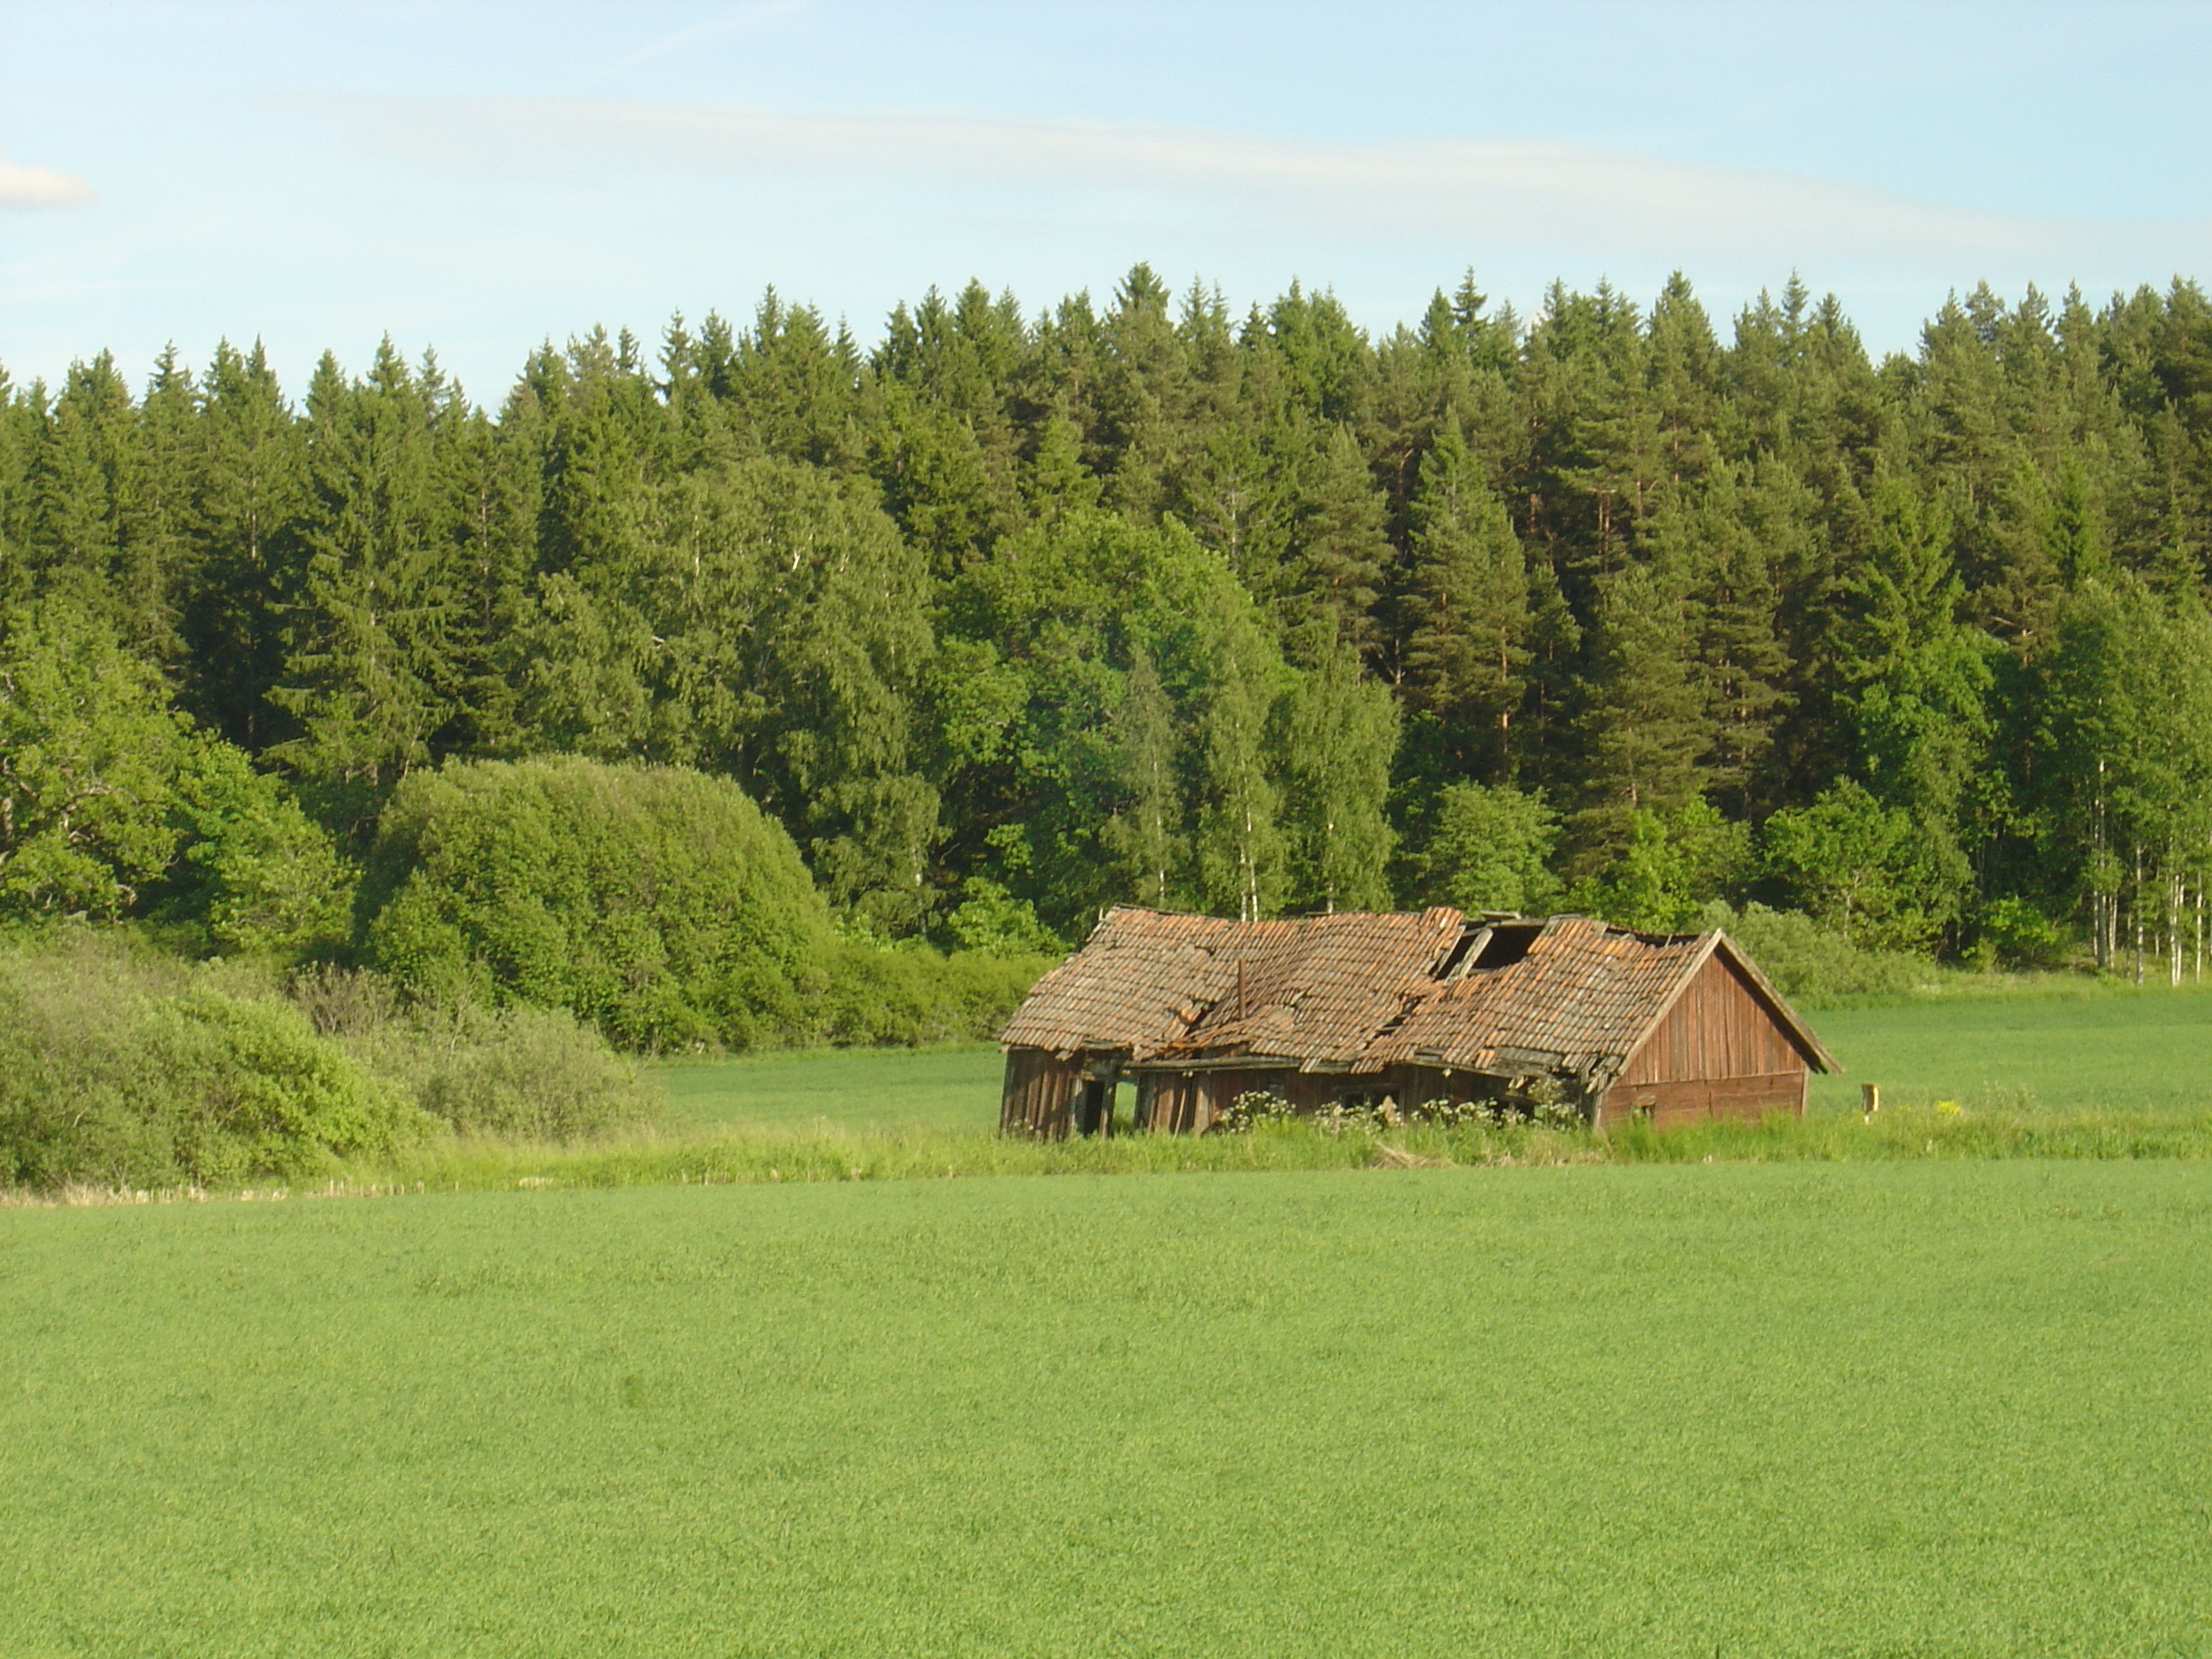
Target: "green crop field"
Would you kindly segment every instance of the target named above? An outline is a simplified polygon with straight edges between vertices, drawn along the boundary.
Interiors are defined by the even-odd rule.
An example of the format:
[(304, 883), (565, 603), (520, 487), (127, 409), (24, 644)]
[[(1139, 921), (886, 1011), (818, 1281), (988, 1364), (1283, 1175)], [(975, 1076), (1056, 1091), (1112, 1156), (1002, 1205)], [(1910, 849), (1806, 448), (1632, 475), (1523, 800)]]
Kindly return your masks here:
[(2201, 1654), (2212, 1641), (2211, 1178), (2202, 1164), (2008, 1162), (1060, 1177), (0, 1211), (0, 1645), (10, 1655)]
[(1814, 1080), (1814, 1107), (1856, 1106), (1858, 1083), (1872, 1081), (1905, 1099), (1951, 1098), (1967, 1107), (1984, 1102), (2014, 1109), (2168, 1110), (2212, 1108), (2212, 989), (2191, 985), (2178, 990), (2086, 988), (2075, 994), (1949, 1000), (1892, 1007), (1830, 1011), (1808, 1018), (1848, 1070), (1846, 1077)]
[[(750, 1058), (661, 1066), (670, 1124), (606, 1147), (435, 1147), (378, 1179), (428, 1179), (421, 1196), (0, 1210), (0, 1653), (46, 1654), (2143, 1654), (2212, 1653), (2211, 1161), (2212, 994), (2104, 991), (1828, 1012), (1814, 1021), (1850, 1070), (1815, 1090), (1815, 1124), (1671, 1142), (1686, 1164), (1617, 1163), (1577, 1136), (1413, 1141), (1434, 1157), (1521, 1166), (1358, 1170), (1370, 1142), (1310, 1134), (1041, 1147), (993, 1141), (1000, 1058), (991, 1047)], [(1839, 1118), (1866, 1079), (1902, 1107), (1878, 1135)], [(887, 1181), (882, 1176), (1109, 1168), (1200, 1172)], [(2044, 1145), (2068, 1160), (1966, 1155)]]
[(995, 1127), (1003, 1059), (994, 1044), (971, 1044), (930, 1049), (882, 1049), (765, 1054), (658, 1066), (676, 1123), (743, 1124), (787, 1129), (825, 1122), (852, 1128), (969, 1131)]

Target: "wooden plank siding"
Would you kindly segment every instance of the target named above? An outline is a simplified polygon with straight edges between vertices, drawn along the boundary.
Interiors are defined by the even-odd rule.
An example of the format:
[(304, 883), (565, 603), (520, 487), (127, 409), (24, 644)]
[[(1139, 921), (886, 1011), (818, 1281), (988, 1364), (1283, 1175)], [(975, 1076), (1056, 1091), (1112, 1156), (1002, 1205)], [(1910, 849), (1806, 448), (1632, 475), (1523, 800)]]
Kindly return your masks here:
[(1000, 1133), (1040, 1139), (1064, 1139), (1070, 1131), (1074, 1099), (1083, 1082), (1084, 1061), (1079, 1055), (1062, 1061), (1048, 1050), (1017, 1047), (1008, 1050), (1003, 1087)]
[[(1173, 1011), (1171, 1042), (1120, 1046), (1092, 1037), (1055, 1047), (1010, 1042), (1001, 1115), (1003, 1132), (1045, 1138), (1111, 1131), (1110, 1103), (1117, 1078), (1137, 1082), (1135, 1127), (1160, 1133), (1204, 1133), (1244, 1091), (1271, 1091), (1308, 1115), (1339, 1101), (1391, 1101), (1406, 1114), (1432, 1100), (1499, 1099), (1516, 1079), (1550, 1075), (1571, 1091), (1613, 1076), (1593, 1115), (1598, 1126), (1641, 1113), (1656, 1126), (1805, 1110), (1808, 1070), (1835, 1067), (1818, 1040), (1721, 934), (1644, 936), (1571, 916), (1547, 922), (1523, 957), (1391, 993), (1389, 1015), (1352, 1060), (1299, 1048), (1313, 1034), (1267, 1015), (1265, 1048), (1255, 1042), (1255, 1014), (1216, 1030), (1195, 992)], [(1241, 957), (1232, 959), (1229, 995), (1264, 999), (1276, 1012), (1296, 1003), (1289, 966), (1267, 980)], [(1076, 1000), (1086, 1020), (1108, 1025), (1113, 973)], [(1420, 1043), (1401, 1039), (1423, 1012), (1433, 1017)], [(1219, 976), (1219, 963), (1192, 946), (1202, 961), (1182, 968)]]
[(1654, 1127), (1661, 1129), (1716, 1119), (1739, 1119), (1755, 1121), (1769, 1113), (1779, 1111), (1802, 1115), (1805, 1106), (1808, 1073), (1802, 1068), (1777, 1073), (1715, 1079), (1690, 1079), (1616, 1085), (1606, 1095), (1604, 1121), (1619, 1121), (1634, 1115), (1646, 1115)]
[(1238, 1092), (1237, 1081), (1249, 1074), (1206, 1072), (1186, 1073), (1145, 1073), (1139, 1075), (1134, 1115), (1137, 1127), (1162, 1133), (1202, 1133), (1219, 1116), (1219, 1109)]
[(1629, 1059), (1620, 1079), (1603, 1098), (1601, 1121), (1615, 1121), (1641, 1111), (1658, 1127), (1716, 1118), (1756, 1119), (1778, 1109), (1803, 1115), (1809, 1061), (1738, 971), (1717, 952), (1707, 960), (1675, 1003)]
[[(1329, 1104), (1348, 1081), (1343, 1076), (1310, 1073), (1278, 1066), (1261, 1066), (1139, 1073), (1135, 1127), (1168, 1133), (1204, 1133), (1240, 1094), (1263, 1091), (1283, 1097), (1297, 1112), (1312, 1113)], [(1371, 1089), (1376, 1079), (1363, 1080)]]

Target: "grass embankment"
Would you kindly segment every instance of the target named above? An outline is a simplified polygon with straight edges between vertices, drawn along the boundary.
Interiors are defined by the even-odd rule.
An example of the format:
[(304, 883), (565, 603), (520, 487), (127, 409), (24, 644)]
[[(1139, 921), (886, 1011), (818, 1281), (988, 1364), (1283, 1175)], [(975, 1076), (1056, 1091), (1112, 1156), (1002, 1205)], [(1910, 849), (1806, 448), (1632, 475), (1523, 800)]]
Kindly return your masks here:
[(0, 1621), (10, 1654), (2140, 1654), (2197, 1652), (2212, 1616), (2212, 1398), (2201, 1376), (2212, 1342), (2212, 1186), (2191, 1165), (2020, 1164), (1486, 1170), (660, 1190), (13, 1213), (0, 1218), (9, 1317), (0, 1323)]

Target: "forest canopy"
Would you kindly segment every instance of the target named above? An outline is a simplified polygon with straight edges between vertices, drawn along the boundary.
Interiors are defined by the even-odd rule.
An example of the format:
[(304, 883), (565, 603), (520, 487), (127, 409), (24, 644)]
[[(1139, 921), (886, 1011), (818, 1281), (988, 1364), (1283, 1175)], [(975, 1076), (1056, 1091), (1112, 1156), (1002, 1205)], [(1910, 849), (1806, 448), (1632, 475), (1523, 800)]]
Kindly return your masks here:
[[(1035, 313), (977, 284), (898, 308), (873, 346), (770, 292), (749, 323), (672, 320), (655, 344), (599, 331), (534, 352), (494, 406), (386, 343), (358, 376), (326, 355), (295, 402), (258, 350), (222, 345), (203, 369), (166, 353), (140, 390), (99, 355), (53, 386), (0, 381), (0, 897), (10, 914), (192, 915), (235, 944), (288, 947), (334, 929), (388, 803), (417, 812), (440, 767), (572, 756), (726, 779), (781, 828), (844, 939), (1027, 952), (1078, 939), (1103, 905), (1129, 901), (1247, 915), (1391, 904), (1572, 905), (1647, 927), (1692, 926), (1714, 902), (1801, 911), (1856, 946), (2035, 961), (2087, 945), (2104, 966), (2201, 951), (2212, 846), (2212, 308), (2192, 283), (2090, 302), (1973, 292), (1942, 307), (1912, 354), (1872, 357), (1837, 303), (1792, 283), (1717, 326), (1680, 276), (1650, 300), (1556, 287), (1524, 318), (1462, 281), (1412, 324), (1370, 335), (1328, 292), (1289, 291), (1240, 315), (1200, 285), (1177, 297), (1139, 264), (1102, 302), (1081, 294)], [(496, 775), (550, 811), (561, 771)]]

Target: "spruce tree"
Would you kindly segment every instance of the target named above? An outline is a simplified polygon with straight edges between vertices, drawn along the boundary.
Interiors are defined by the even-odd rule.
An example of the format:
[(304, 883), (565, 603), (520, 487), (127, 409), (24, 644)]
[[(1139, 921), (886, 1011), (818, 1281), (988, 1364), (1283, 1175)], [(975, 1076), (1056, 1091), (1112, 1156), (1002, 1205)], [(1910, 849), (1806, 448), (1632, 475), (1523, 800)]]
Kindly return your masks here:
[(30, 576), (27, 546), (31, 505), (30, 477), (43, 414), (27, 394), (15, 386), (3, 366), (0, 366), (0, 605), (19, 604), (29, 597)]
[(1668, 812), (1697, 798), (1705, 780), (1699, 760), (1712, 747), (1703, 691), (1691, 654), (1700, 626), (1680, 555), (1671, 554), (1648, 563), (1635, 563), (1607, 578), (1601, 591), (1591, 663), (1576, 727), (1583, 762), (1584, 807), (1574, 818), (1577, 838), (1589, 854), (1613, 851), (1626, 843), (1636, 812)]
[(1951, 554), (1952, 517), (1942, 501), (1923, 495), (1895, 473), (1886, 473), (1874, 485), (1869, 542), (1843, 581), (1846, 608), (1838, 665), (1841, 703), (1853, 724), (1859, 772), (1877, 799), (1910, 812), (1958, 889), (1963, 890), (1970, 872), (1960, 841), (1969, 779), (1982, 762), (1991, 728), (1984, 700), (1992, 683), (1985, 639), (1960, 620), (1964, 588)]
[(42, 588), (71, 595), (76, 602), (108, 621), (127, 648), (151, 660), (166, 660), (174, 656), (174, 613), (167, 573), (143, 524), (143, 441), (131, 396), (107, 353), (72, 366), (40, 431), (30, 481), (29, 552)]
[(1291, 533), (1291, 556), (1297, 563), (1297, 584), (1285, 616), (1285, 623), (1319, 620), (1326, 636), (1369, 652), (1381, 645), (1382, 631), (1376, 612), (1394, 557), (1386, 533), (1386, 506), (1356, 439), (1347, 428), (1330, 428), (1300, 478)]
[(365, 380), (349, 381), (326, 354), (308, 390), (307, 416), (308, 498), (301, 521), (306, 562), (289, 605), (283, 681), (271, 699), (297, 719), (300, 732), (275, 751), (303, 778), (324, 789), (327, 809), (340, 820), (363, 824), (386, 789), (437, 756), (436, 738), (455, 710), (450, 636), (457, 623), (451, 499), (440, 472), (435, 430), (445, 407), (434, 367), (418, 378), (385, 340)]
[(1116, 286), (1115, 307), (1103, 319), (1102, 338), (1107, 352), (1096, 398), (1094, 438), (1106, 476), (1109, 504), (1141, 522), (1155, 519), (1164, 506), (1168, 470), (1186, 446), (1185, 428), (1191, 394), (1189, 368), (1184, 340), (1170, 319), (1169, 290), (1148, 265), (1139, 263)]
[(1411, 504), (1407, 589), (1401, 607), (1405, 621), (1406, 694), (1410, 703), (1433, 721), (1442, 757), (1449, 770), (1461, 777), (1494, 778), (1510, 775), (1514, 755), (1512, 723), (1522, 702), (1529, 652), (1528, 570), (1510, 519), (1481, 478), (1454, 416), (1440, 426), (1436, 444), (1420, 463), (1421, 481)]
[(299, 578), (300, 518), (307, 501), (304, 447), (297, 426), (259, 343), (242, 355), (226, 341), (219, 343), (204, 380), (203, 436), (191, 535), (198, 548), (200, 578), (184, 624), (191, 665), (185, 693), (195, 713), (234, 744), (256, 753), (278, 740), (277, 710), (268, 698), (279, 680), (283, 656), (283, 606)]
[(1752, 817), (1755, 804), (1766, 798), (1766, 764), (1775, 731), (1789, 700), (1783, 688), (1790, 662), (1776, 633), (1777, 583), (1769, 556), (1747, 523), (1730, 470), (1716, 469), (1700, 495), (1690, 526), (1700, 572), (1695, 610), (1699, 621), (1698, 658), (1705, 681), (1705, 716), (1712, 740), (1704, 760), (1707, 789), (1741, 818)]

